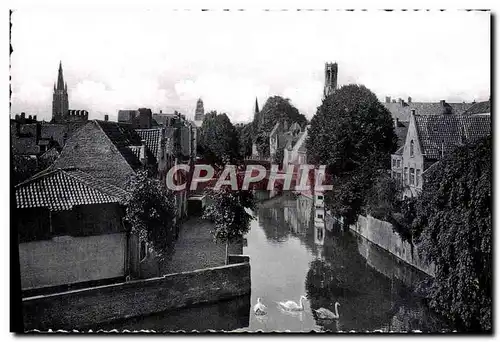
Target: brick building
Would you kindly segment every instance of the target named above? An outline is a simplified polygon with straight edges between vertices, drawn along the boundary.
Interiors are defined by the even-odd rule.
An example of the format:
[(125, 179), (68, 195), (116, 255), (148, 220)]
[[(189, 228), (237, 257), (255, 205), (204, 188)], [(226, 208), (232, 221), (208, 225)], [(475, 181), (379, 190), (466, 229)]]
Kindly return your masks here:
[(491, 133), (491, 120), (489, 104), (479, 103), (467, 109), (466, 113), (458, 114), (419, 114), (413, 109), (411, 114), (408, 131), (404, 146), (400, 147), (392, 156), (391, 165), (392, 177), (398, 180), (403, 185), (405, 197), (417, 196), (424, 185), (425, 172), (431, 167), (440, 167), (437, 163), (440, 159), (452, 152), (458, 146), (472, 142)]

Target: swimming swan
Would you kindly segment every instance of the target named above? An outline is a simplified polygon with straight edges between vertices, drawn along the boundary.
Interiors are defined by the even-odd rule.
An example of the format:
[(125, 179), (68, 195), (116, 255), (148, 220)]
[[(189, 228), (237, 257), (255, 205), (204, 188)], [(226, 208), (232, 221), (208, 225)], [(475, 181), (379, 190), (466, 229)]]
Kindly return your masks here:
[(302, 311), (304, 310), (303, 301), (307, 299), (305, 296), (301, 296), (299, 302), (300, 300), (300, 305), (293, 301), (282, 302), (278, 302), (279, 306), (283, 309), (289, 311)]
[(255, 314), (258, 315), (265, 315), (266, 313), (266, 306), (262, 303), (261, 298), (257, 298), (257, 303), (254, 307), (253, 309)]
[(317, 312), (316, 313), (319, 319), (338, 319), (339, 317), (338, 308), (340, 305), (337, 301), (335, 304), (335, 313), (325, 308), (321, 308), (313, 311)]

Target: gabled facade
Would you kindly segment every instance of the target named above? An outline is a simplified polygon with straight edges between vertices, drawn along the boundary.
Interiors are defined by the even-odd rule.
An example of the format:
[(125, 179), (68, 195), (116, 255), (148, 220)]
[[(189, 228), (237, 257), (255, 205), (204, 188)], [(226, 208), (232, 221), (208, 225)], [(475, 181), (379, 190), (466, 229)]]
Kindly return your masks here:
[(51, 167), (53, 169), (75, 167), (101, 180), (126, 190), (129, 179), (139, 170), (148, 169), (155, 171), (156, 167), (156, 158), (149, 150), (141, 138), (129, 125), (106, 121), (92, 120), (72, 135), (61, 152), (60, 156)]
[(287, 144), (284, 151), (283, 162), (284, 166), (289, 164), (300, 165), (307, 163), (307, 157), (306, 142), (307, 138), (308, 126), (302, 131), (299, 125), (295, 123), (291, 128), (288, 137)]
[(411, 115), (405, 145), (392, 155), (391, 165), (392, 177), (400, 181), (405, 189), (404, 195), (408, 197), (417, 196), (424, 186), (422, 175), (428, 168), (450, 153), (456, 148), (461, 145), (472, 142), (487, 135), (491, 134), (491, 118), (489, 114), (472, 115), (466, 114), (455, 115), (451, 114), (433, 115), (417, 115), (414, 110)]

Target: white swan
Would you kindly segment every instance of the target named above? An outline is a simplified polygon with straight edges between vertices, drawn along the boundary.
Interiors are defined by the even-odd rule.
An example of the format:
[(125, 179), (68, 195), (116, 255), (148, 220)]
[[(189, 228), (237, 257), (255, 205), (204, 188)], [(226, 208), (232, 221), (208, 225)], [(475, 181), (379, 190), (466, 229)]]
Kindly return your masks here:
[(261, 298), (257, 298), (257, 303), (254, 307), (254, 313), (257, 315), (265, 315), (267, 307), (262, 303)]
[(295, 303), (297, 302), (292, 301), (282, 302), (278, 302), (278, 305), (283, 309), (289, 311), (302, 311), (304, 310), (303, 301), (307, 299), (305, 296), (301, 296), (299, 302), (301, 303), (299, 304)]
[(339, 317), (338, 308), (340, 305), (337, 301), (335, 304), (335, 313), (325, 308), (321, 308), (313, 311), (317, 312), (316, 313), (319, 319), (338, 319)]

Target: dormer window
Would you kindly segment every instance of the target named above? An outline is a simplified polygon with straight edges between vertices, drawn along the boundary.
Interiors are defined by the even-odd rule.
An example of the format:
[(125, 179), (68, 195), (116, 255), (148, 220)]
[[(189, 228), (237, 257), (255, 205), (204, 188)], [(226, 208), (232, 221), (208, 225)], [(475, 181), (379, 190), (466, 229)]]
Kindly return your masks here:
[(411, 140), (410, 145), (410, 156), (413, 157), (414, 155), (414, 142), (415, 141)]

